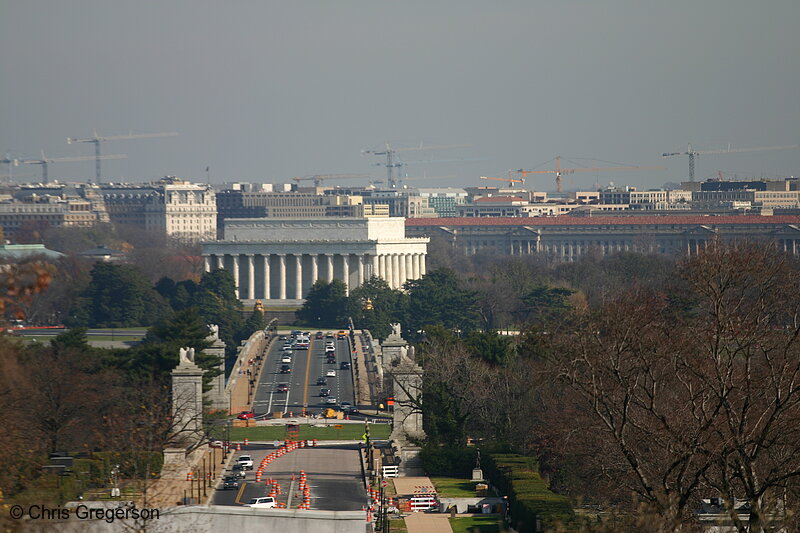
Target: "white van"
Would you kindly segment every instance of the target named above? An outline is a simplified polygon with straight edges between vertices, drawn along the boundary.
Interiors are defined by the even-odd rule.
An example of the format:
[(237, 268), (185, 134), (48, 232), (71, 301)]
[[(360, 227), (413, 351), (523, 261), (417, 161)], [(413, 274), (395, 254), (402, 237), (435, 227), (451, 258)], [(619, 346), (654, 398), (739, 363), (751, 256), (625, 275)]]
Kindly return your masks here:
[(245, 505), (246, 507), (259, 508), (276, 508), (276, 503), (275, 498), (271, 497), (252, 498), (249, 503)]

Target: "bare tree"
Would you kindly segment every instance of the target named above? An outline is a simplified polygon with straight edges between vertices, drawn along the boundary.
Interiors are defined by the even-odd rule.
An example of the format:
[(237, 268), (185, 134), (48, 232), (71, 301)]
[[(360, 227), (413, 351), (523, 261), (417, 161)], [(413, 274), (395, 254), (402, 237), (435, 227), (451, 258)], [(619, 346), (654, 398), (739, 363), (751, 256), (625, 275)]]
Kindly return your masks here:
[[(595, 420), (606, 454), (601, 460), (618, 481), (633, 490), (647, 507), (660, 516), (663, 530), (673, 531), (688, 527), (694, 504), (713, 491), (723, 496), (731, 522), (740, 531), (765, 531), (788, 516), (786, 496), (800, 473), (800, 326), (798, 322), (800, 283), (797, 269), (773, 249), (751, 245), (713, 242), (703, 252), (682, 262), (675, 271), (677, 283), (665, 292), (630, 289), (582, 319), (575, 331), (554, 338), (550, 350), (565, 380), (584, 402)], [(748, 501), (749, 521), (740, 520), (733, 502), (738, 498)]]

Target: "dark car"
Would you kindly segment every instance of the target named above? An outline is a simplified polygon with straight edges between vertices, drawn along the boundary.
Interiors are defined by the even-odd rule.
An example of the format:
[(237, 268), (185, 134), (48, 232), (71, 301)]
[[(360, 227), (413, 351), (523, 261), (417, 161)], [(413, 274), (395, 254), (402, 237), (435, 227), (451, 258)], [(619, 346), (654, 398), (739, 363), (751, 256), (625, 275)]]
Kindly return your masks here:
[(290, 373), (291, 371), (291, 367), (287, 364), (283, 364), (280, 368), (280, 373)]
[(342, 361), (340, 364), (340, 369), (346, 370), (351, 368), (351, 365), (349, 361)]
[(327, 385), (327, 378), (323, 377), (319, 377), (318, 379), (317, 377), (316, 385)]
[(223, 481), (223, 487), (222, 485), (223, 490), (236, 489), (240, 488), (240, 483), (238, 478), (233, 476), (226, 476)]
[(277, 385), (276, 392), (288, 392), (289, 389), (288, 384), (284, 383), (281, 383)]
[(319, 331), (315, 333), (315, 339), (319, 340), (324, 338), (324, 336), (323, 332)]
[(285, 335), (281, 335), (279, 338), (279, 340), (286, 340), (289, 338)]
[(331, 391), (327, 388), (321, 388), (319, 391), (319, 396), (321, 397), (325, 397), (329, 396), (330, 392)]

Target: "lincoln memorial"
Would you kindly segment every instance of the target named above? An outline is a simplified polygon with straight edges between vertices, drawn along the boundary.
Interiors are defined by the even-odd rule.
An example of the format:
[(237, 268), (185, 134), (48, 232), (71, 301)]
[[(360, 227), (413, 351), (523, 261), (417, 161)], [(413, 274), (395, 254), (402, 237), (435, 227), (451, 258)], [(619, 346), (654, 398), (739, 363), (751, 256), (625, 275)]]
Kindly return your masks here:
[(426, 273), (426, 253), (428, 238), (406, 238), (404, 218), (398, 218), (230, 219), (225, 221), (224, 232), (225, 240), (203, 242), (202, 249), (205, 271), (219, 268), (231, 270), (241, 300), (261, 299), (268, 303), (300, 303), (316, 280), (343, 280), (349, 289), (357, 287), (372, 276), (382, 277), (393, 288), (400, 288), (405, 281), (419, 278)]

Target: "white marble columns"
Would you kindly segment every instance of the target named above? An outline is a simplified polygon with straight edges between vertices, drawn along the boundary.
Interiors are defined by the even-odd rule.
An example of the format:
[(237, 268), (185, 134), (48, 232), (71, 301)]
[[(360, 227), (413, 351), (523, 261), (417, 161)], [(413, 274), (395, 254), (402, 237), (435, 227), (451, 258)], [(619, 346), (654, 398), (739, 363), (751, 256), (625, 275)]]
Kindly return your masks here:
[(330, 282), (334, 279), (341, 279), (347, 284), (348, 290), (361, 285), (372, 276), (382, 277), (394, 289), (400, 289), (407, 280), (419, 278), (426, 274), (425, 253), (283, 253), (261, 254), (245, 250), (241, 253), (219, 254), (203, 254), (203, 265), (206, 272), (216, 268), (230, 269), (239, 298), (253, 300), (257, 298), (265, 300), (303, 299), (317, 279), (324, 279)]

